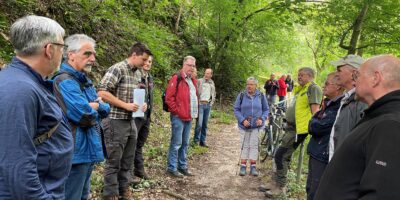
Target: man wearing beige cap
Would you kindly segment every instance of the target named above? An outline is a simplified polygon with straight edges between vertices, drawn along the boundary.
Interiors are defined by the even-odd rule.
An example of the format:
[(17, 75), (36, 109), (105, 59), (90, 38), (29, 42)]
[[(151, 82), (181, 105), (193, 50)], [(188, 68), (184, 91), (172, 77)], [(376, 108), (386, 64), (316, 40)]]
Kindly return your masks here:
[(336, 151), (355, 126), (357, 122), (361, 119), (361, 114), (363, 110), (367, 107), (366, 104), (359, 101), (355, 98), (355, 80), (353, 79), (353, 75), (364, 61), (360, 56), (354, 55), (348, 55), (338, 60), (330, 63), (337, 67), (337, 71), (338, 83), (341, 87), (345, 88), (345, 92), (344, 97), (341, 101), (341, 104), (333, 127), (331, 132), (329, 144), (329, 161), (332, 157), (335, 150)]

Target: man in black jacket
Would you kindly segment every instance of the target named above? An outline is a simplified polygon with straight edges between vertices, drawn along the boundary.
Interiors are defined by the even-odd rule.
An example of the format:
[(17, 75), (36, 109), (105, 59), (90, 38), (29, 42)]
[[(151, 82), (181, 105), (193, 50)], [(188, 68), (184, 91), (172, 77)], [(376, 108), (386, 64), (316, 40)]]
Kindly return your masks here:
[(314, 114), (309, 123), (309, 134), (312, 135), (308, 145), (309, 163), (308, 170), (307, 186), (306, 184), (307, 198), (309, 200), (313, 200), (314, 196), (319, 184), (322, 175), (328, 163), (328, 146), (331, 130), (335, 121), (343, 94), (344, 88), (338, 84), (338, 78), (335, 72), (328, 74), (327, 78), (323, 87), (323, 93), (326, 97), (323, 102), (323, 104), (318, 112)]
[(335, 153), (330, 163), (327, 167), (320, 183), (319, 188), (314, 199), (320, 200), (355, 199), (400, 199), (400, 192), (398, 191), (400, 183), (400, 161), (399, 157), (400, 153), (400, 81), (400, 59), (390, 55), (381, 55), (372, 58), (365, 62), (354, 75), (356, 82), (356, 94), (359, 99), (369, 105), (369, 108), (365, 111), (365, 115), (352, 131), (350, 136), (345, 140), (340, 148)]
[(273, 72), (270, 76), (270, 79), (265, 82), (264, 88), (266, 93), (264, 94), (266, 95), (269, 106), (271, 107), (271, 104), (274, 104), (276, 100), (277, 92), (279, 88), (279, 84), (277, 80), (275, 79), (275, 75)]
[(153, 110), (153, 91), (154, 87), (152, 74), (151, 76), (150, 71), (153, 61), (153, 57), (154, 56), (150, 55), (148, 60), (144, 63), (143, 67), (135, 72), (139, 74), (142, 78), (138, 85), (140, 89), (145, 89), (145, 103), (148, 105), (144, 117), (138, 117), (134, 119), (138, 133), (136, 146), (134, 163), (133, 172), (134, 176), (144, 179), (151, 179), (145, 171), (144, 167), (143, 148), (147, 140), (150, 131), (151, 113)]

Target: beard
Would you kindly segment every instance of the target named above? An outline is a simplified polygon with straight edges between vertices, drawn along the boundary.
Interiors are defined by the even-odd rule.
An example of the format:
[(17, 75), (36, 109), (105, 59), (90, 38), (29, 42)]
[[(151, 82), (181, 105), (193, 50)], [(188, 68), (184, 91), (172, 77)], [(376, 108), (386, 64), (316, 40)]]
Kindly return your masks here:
[(91, 63), (87, 63), (83, 69), (83, 70), (85, 73), (89, 73), (93, 70), (92, 69), (93, 64)]

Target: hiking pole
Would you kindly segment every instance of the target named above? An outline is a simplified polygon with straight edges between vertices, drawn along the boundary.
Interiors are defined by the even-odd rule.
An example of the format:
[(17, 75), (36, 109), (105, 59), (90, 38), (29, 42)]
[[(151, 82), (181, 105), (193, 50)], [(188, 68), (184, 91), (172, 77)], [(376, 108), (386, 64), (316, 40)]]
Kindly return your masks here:
[[(241, 143), (241, 148), (239, 156), (238, 165), (239, 166), (240, 166), (242, 153), (245, 139), (246, 132), (244, 130), (244, 134), (243, 139)], [(238, 174), (238, 172), (239, 168), (237, 168), (236, 173), (237, 176)]]

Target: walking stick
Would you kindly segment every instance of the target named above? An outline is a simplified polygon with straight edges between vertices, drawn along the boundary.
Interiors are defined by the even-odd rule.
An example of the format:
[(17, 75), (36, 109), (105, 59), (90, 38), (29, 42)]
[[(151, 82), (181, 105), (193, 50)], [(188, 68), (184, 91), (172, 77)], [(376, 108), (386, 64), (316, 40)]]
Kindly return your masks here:
[[(241, 143), (241, 148), (239, 156), (238, 164), (236, 165), (240, 166), (241, 158), (242, 153), (245, 139), (246, 132), (245, 131), (242, 142)], [(238, 174), (238, 169), (240, 168), (237, 168), (236, 173), (237, 176)]]

